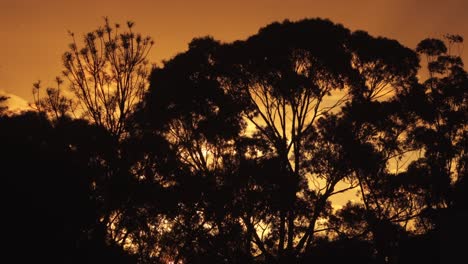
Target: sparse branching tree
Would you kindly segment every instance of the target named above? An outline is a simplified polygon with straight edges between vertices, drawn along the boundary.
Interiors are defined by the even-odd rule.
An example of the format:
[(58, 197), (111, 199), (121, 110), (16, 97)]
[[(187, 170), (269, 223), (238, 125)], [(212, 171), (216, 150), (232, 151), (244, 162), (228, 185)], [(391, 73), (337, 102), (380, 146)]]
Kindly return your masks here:
[(154, 43), (151, 37), (132, 32), (134, 23), (130, 21), (126, 23), (126, 29), (122, 30), (119, 24), (112, 25), (106, 17), (103, 26), (84, 35), (82, 47), (78, 44), (74, 33), (70, 33), (72, 41), (67, 52), (63, 54), (64, 76), (70, 81), (70, 87), (78, 100), (84, 115), (95, 123), (106, 128), (114, 135), (121, 136), (125, 129), (125, 124), (134, 107), (142, 98), (147, 81), (147, 77), (151, 68), (148, 63), (147, 56)]
[(76, 108), (76, 101), (64, 95), (61, 86), (63, 81), (60, 77), (56, 77), (55, 81), (56, 83), (56, 88), (52, 87), (45, 88), (45, 95), (41, 94), (41, 83), (42, 82), (38, 81), (33, 84), (33, 96), (34, 102), (31, 106), (36, 110), (45, 114), (52, 120), (57, 120), (64, 117), (73, 115)]

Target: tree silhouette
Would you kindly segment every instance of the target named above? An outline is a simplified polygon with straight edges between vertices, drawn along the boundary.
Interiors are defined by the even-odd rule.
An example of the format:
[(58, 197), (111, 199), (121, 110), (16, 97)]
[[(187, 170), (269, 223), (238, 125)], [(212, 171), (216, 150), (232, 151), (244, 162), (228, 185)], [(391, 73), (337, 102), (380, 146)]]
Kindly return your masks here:
[[(176, 217), (170, 219), (171, 232), (163, 237), (169, 252), (160, 252), (176, 259), (190, 259), (194, 261), (220, 261), (224, 258), (231, 259), (235, 256), (242, 258), (244, 248), (240, 248), (243, 240), (242, 235), (237, 233), (241, 228), (237, 222), (232, 220), (230, 214), (232, 208), (229, 204), (233, 196), (227, 184), (232, 173), (231, 169), (237, 170), (234, 137), (238, 136), (243, 126), (242, 121), (237, 113), (240, 109), (233, 97), (222, 90), (221, 82), (217, 80), (217, 72), (214, 54), (221, 45), (209, 38), (192, 40), (188, 52), (178, 55), (164, 64), (164, 68), (154, 69), (151, 78), (151, 88), (141, 110), (136, 117), (139, 128), (143, 128), (141, 135), (144, 141), (161, 138), (168, 143), (168, 147), (144, 149), (149, 157), (158, 156), (172, 157), (161, 163), (161, 160), (147, 160), (159, 172), (155, 175), (147, 169), (142, 177), (149, 181), (154, 181), (162, 185), (170, 186), (178, 195), (175, 202), (179, 204)], [(167, 171), (167, 162), (178, 167), (161, 175), (162, 171)], [(217, 232), (209, 231), (216, 228)], [(208, 222), (211, 228), (207, 228)], [(224, 211), (219, 209), (225, 207)]]
[[(255, 126), (255, 137), (269, 145), (265, 154), (276, 158), (280, 166), (278, 171), (279, 185), (278, 193), (281, 197), (281, 205), (271, 223), (275, 231), (271, 233), (275, 248), (273, 252), (262, 251), (266, 255), (277, 252), (279, 258), (289, 258), (302, 250), (315, 228), (315, 223), (325, 209), (326, 202), (339, 178), (328, 178), (330, 183), (322, 193), (315, 189), (312, 194), (307, 194), (307, 175), (313, 173), (307, 166), (311, 156), (304, 147), (307, 142), (312, 148), (315, 138), (315, 121), (341, 104), (345, 98), (337, 100), (328, 105), (324, 103), (334, 90), (341, 90), (351, 76), (350, 54), (346, 52), (345, 45), (349, 32), (341, 26), (322, 20), (305, 20), (295, 23), (273, 24), (263, 29), (243, 43), (236, 43), (233, 49), (238, 49), (233, 64), (238, 73), (232, 79), (230, 89), (245, 101), (248, 106), (243, 116)], [(297, 201), (308, 204), (314, 210), (308, 215), (302, 215), (295, 208)], [(310, 34), (321, 34), (320, 39), (303, 38)], [(295, 222), (301, 218), (310, 219), (302, 222), (304, 226), (297, 226)], [(257, 240), (256, 243), (262, 250), (264, 241)], [(335, 176), (327, 175), (321, 178), (327, 180), (327, 176), (338, 177), (343, 175)], [(267, 220), (256, 218), (254, 222)], [(296, 228), (307, 232), (295, 232)], [(309, 149), (312, 153), (315, 149)], [(298, 194), (304, 198), (298, 198)], [(299, 237), (299, 243), (295, 242)]]
[(148, 62), (146, 58), (153, 44), (151, 37), (144, 37), (140, 34), (133, 32), (134, 23), (130, 21), (126, 23), (127, 31), (120, 32), (121, 25), (112, 26), (106, 17), (104, 25), (96, 30), (84, 35), (82, 49), (76, 42), (74, 33), (70, 33), (73, 41), (70, 45), (70, 50), (63, 54), (64, 75), (70, 83), (70, 87), (79, 101), (85, 116), (97, 124), (107, 128), (113, 134), (119, 136), (124, 132), (126, 122), (135, 105), (141, 100), (144, 91), (149, 70)]
[(106, 237), (105, 228), (100, 222), (102, 207), (99, 196), (93, 190), (97, 180), (102, 172), (99, 167), (88, 161), (96, 158), (95, 152), (100, 132), (105, 132), (82, 121), (72, 121), (62, 120), (53, 126), (42, 114), (28, 112), (17, 116), (1, 117), (0, 126), (2, 173), (6, 188), (2, 193), (3, 223), (5, 228), (4, 237), (8, 242), (3, 258), (19, 262), (42, 261), (57, 263), (97, 263), (106, 262), (133, 263), (134, 259)]
[[(136, 165), (130, 162), (139, 162), (125, 156), (129, 144), (123, 141), (130, 116), (137, 104), (141, 101), (147, 81), (150, 67), (146, 58), (153, 44), (152, 39), (133, 32), (134, 22), (126, 22), (126, 29), (122, 30), (119, 24), (112, 25), (106, 17), (103, 26), (84, 35), (82, 47), (78, 44), (74, 34), (70, 33), (72, 40), (69, 49), (62, 57), (64, 69), (63, 74), (73, 93), (73, 99), (65, 95), (61, 88), (63, 81), (57, 76), (57, 88), (47, 88), (44, 95), (40, 94), (41, 88), (39, 82), (34, 85), (33, 93), (37, 110), (46, 114), (55, 122), (77, 115), (106, 130), (111, 134), (101, 137), (102, 144), (98, 144), (99, 152), (94, 156), (90, 156), (88, 162), (90, 167), (97, 166), (100, 170), (100, 174), (93, 183), (94, 187), (93, 194), (99, 202), (99, 223), (106, 238), (120, 248), (128, 247), (129, 243), (144, 243), (139, 234), (144, 226), (138, 225), (138, 214), (135, 209), (141, 205), (141, 197), (133, 193), (147, 189), (145, 193), (154, 190), (153, 186), (139, 186), (138, 181), (138, 175), (134, 175)], [(140, 261), (152, 252), (138, 252)], [(148, 244), (151, 240), (146, 237)], [(137, 224), (138, 229), (134, 228)]]
[[(369, 232), (382, 262), (392, 256), (396, 249), (388, 243), (396, 243), (402, 231), (398, 224), (409, 222), (419, 211), (412, 206), (416, 197), (408, 199), (403, 195), (409, 187), (387, 169), (391, 160), (401, 158), (414, 148), (405, 144), (405, 136), (408, 132), (401, 97), (415, 88), (418, 59), (415, 53), (392, 40), (372, 37), (361, 31), (351, 33), (340, 25), (319, 19), (270, 24), (248, 39), (228, 44), (221, 44), (209, 38), (193, 40), (188, 51), (175, 57), (153, 73), (150, 90), (140, 113), (140, 127), (150, 135), (159, 135), (165, 137), (186, 171), (175, 181), (182, 185), (188, 181), (192, 199), (184, 206), (183, 214), (189, 214), (180, 230), (195, 229), (195, 233), (180, 231), (176, 237), (192, 241), (194, 236), (214, 239), (212, 228), (216, 228), (218, 236), (226, 221), (244, 227), (242, 236), (248, 241), (246, 253), (271, 261), (287, 262), (313, 248), (316, 233), (323, 228), (317, 221), (328, 218), (332, 212), (329, 199), (335, 194), (359, 187), (364, 203), (365, 232)], [(205, 250), (209, 244), (193, 243), (191, 249)], [(339, 182), (348, 182), (348, 188), (336, 189)], [(178, 250), (185, 250), (187, 244), (174, 243)], [(319, 39), (309, 38), (314, 34), (321, 35)], [(219, 190), (231, 193), (227, 195), (220, 195)], [(209, 219), (211, 213), (216, 219)]]
[[(434, 39), (425, 39), (418, 45), (417, 50), (427, 57), (428, 67), (431, 76), (421, 87), (418, 109), (416, 113), (420, 122), (414, 129), (413, 141), (425, 150), (425, 156), (418, 161), (421, 169), (426, 169), (431, 181), (431, 194), (436, 196), (426, 198), (428, 207), (443, 208), (451, 206), (450, 188), (453, 183), (458, 181), (466, 175), (466, 169), (464, 161), (466, 157), (466, 143), (467, 97), (466, 87), (467, 83), (467, 74), (459, 57), (446, 53), (448, 49), (443, 41)], [(449, 45), (457, 44), (461, 39), (453, 37), (448, 39)]]
[[(153, 69), (148, 79), (147, 55), (153, 42), (132, 32), (133, 23), (122, 33), (106, 19), (103, 27), (84, 36), (84, 48), (79, 48), (72, 33), (73, 43), (64, 57), (65, 74), (82, 108), (83, 119), (75, 118), (73, 103), (62, 89), (62, 79), (56, 78), (57, 88), (47, 88), (44, 94), (38, 82), (33, 91), (37, 111), (13, 115), (1, 115), (6, 109), (0, 108), (0, 158), (5, 187), (3, 193), (5, 239), (9, 242), (6, 255), (18, 262), (41, 261), (67, 263), (316, 263), (349, 261), (365, 263), (452, 263), (464, 253), (462, 245), (455, 240), (466, 237), (465, 221), (468, 217), (466, 198), (467, 94), (468, 76), (457, 53), (463, 40), (459, 35), (447, 35), (444, 40), (426, 38), (412, 51), (391, 38), (374, 37), (363, 31), (350, 31), (343, 26), (324, 19), (276, 22), (266, 26), (247, 39), (225, 44), (210, 37), (194, 38), (186, 50)], [(354, 192), (358, 198), (340, 207), (332, 202), (334, 195)], [(417, 77), (420, 60), (419, 56), (427, 61), (428, 79), (421, 83)]]
[(39, 80), (33, 84), (33, 92), (34, 102), (33, 107), (39, 112), (43, 113), (47, 116), (52, 120), (57, 120), (73, 116), (76, 108), (76, 103), (71, 99), (63, 95), (63, 92), (61, 88), (61, 85), (64, 81), (58, 77), (55, 79), (57, 87), (56, 88), (50, 87), (46, 88), (46, 92), (45, 96), (41, 96), (41, 85)]
[[(405, 224), (418, 212), (412, 205), (414, 198), (399, 177), (393, 175), (399, 173), (398, 162), (406, 158), (405, 155), (414, 149), (404, 143), (407, 132), (407, 119), (401, 100), (403, 95), (413, 90), (417, 83), (415, 77), (418, 67), (418, 58), (414, 52), (402, 46), (395, 41), (383, 38), (373, 38), (363, 32), (357, 32), (353, 33), (351, 46), (357, 55), (353, 58), (353, 63), (359, 73), (356, 91), (352, 102), (345, 106), (334, 133), (339, 144), (343, 147), (347, 161), (358, 184), (365, 211), (364, 215), (368, 229), (371, 233), (378, 255), (378, 261), (383, 262), (387, 259), (392, 259), (392, 253), (395, 249), (391, 244), (398, 240), (400, 223)], [(396, 163), (397, 167), (393, 173), (389, 167), (391, 162)]]
[(460, 202), (460, 190), (464, 188), (464, 182), (467, 174), (466, 167), (467, 156), (466, 152), (467, 124), (467, 86), (468, 82), (467, 74), (463, 67), (463, 63), (458, 55), (452, 53), (463, 40), (460, 36), (447, 35), (445, 41), (437, 39), (426, 39), (420, 42), (416, 49), (421, 55), (426, 57), (429, 77), (410, 97), (409, 102), (413, 107), (409, 109), (414, 113), (417, 120), (412, 128), (410, 141), (424, 153), (416, 160), (408, 171), (413, 175), (420, 175), (425, 178), (420, 187), (424, 191), (420, 203), (423, 212), (418, 219), (418, 228), (436, 237), (430, 246), (440, 250), (440, 261), (449, 262), (462, 255), (462, 249), (455, 241), (455, 237), (463, 237), (467, 235), (467, 230), (461, 223), (467, 216), (466, 210)]

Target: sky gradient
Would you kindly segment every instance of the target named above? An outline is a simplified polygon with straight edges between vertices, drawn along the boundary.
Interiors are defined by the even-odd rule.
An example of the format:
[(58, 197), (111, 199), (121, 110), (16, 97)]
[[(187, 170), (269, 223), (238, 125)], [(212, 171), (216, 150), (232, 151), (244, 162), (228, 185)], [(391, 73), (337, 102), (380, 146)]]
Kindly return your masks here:
[[(155, 44), (149, 55), (150, 62), (160, 64), (162, 60), (170, 58), (179, 52), (186, 50), (188, 42), (193, 38), (208, 35), (223, 41), (231, 41), (245, 38), (257, 32), (259, 28), (275, 21), (320, 17), (327, 18), (352, 30), (366, 30), (371, 34), (395, 39), (413, 49), (419, 41), (427, 37), (442, 37), (445, 33), (459, 34), (468, 39), (468, 0), (328, 0), (324, 1), (302, 0), (257, 0), (241, 0), (231, 1), (209, 0), (134, 0), (130, 1), (108, 0), (0, 0), (0, 33), (2, 37), (0, 44), (0, 94), (10, 95), (19, 105), (22, 97), (28, 101), (32, 100), (32, 83), (40, 79), (45, 86), (52, 86), (55, 77), (62, 71), (61, 56), (67, 49), (70, 39), (67, 33), (68, 29), (80, 36), (95, 29), (103, 23), (102, 16), (107, 16), (112, 22), (125, 23), (128, 19), (135, 22), (135, 31), (153, 37)], [(468, 60), (468, 50), (462, 54), (464, 61)]]

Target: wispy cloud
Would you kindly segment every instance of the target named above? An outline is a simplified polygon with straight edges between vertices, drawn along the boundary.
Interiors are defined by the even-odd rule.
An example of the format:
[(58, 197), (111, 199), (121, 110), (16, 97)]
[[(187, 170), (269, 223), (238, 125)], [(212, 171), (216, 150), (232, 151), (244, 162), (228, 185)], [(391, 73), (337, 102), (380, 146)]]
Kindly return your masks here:
[(29, 105), (28, 101), (21, 97), (11, 93), (5, 91), (1, 89), (0, 90), (0, 96), (5, 96), (8, 98), (5, 103), (4, 101), (4, 106), (8, 107), (8, 112), (13, 113), (18, 113), (22, 111), (31, 110), (31, 108)]

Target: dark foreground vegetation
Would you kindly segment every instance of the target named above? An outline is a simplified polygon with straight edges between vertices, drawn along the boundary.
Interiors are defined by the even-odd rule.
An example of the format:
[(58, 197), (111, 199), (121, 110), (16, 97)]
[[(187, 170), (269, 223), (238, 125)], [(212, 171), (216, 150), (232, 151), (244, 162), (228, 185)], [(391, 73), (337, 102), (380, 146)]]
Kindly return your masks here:
[[(194, 39), (186, 52), (180, 53), (160, 67), (149, 66), (146, 57), (153, 44), (151, 39), (133, 32), (133, 22), (123, 26), (106, 24), (81, 38), (72, 35), (73, 43), (63, 57), (64, 71), (55, 88), (42, 89), (39, 82), (34, 85), (35, 111), (12, 114), (2, 107), (0, 121), (0, 154), (2, 183), (2, 259), (15, 263), (459, 263), (465, 261), (468, 215), (467, 160), (468, 75), (459, 56), (463, 38), (450, 34), (441, 39), (424, 39), (414, 51), (391, 39), (371, 36), (363, 31), (351, 31), (327, 20), (313, 19), (270, 24), (246, 40), (225, 44), (208, 37)], [(338, 206), (333, 197), (345, 194), (350, 198), (349, 203)], [(67, 98), (65, 90), (70, 88), (75, 96)]]

